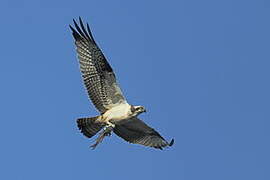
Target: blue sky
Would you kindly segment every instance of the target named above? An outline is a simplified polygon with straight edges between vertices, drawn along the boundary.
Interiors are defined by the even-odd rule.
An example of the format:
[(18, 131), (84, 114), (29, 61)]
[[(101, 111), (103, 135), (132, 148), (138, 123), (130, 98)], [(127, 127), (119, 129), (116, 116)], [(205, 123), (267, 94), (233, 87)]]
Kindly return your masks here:
[[(23, 180), (63, 179), (67, 180), (82, 179), (127, 179), (132, 180), (145, 179), (226, 180), (253, 179), (266, 180), (270, 179), (270, 147), (269, 143), (270, 133), (269, 129), (270, 89), (270, 52), (270, 5), (269, 1), (255, 0), (236, 0), (216, 1), (212, 0), (152, 1), (126, 1), (122, 0), (106, 1), (93, 0), (89, 1), (14, 1), (0, 2), (1, 31), (0, 76), (1, 86), (0, 101), (1, 115), (0, 138), (1, 143), (0, 154), (0, 179)], [(161, 133), (166, 139), (175, 138), (175, 145), (171, 148), (161, 151), (127, 143), (114, 135), (106, 140), (94, 151), (88, 147), (95, 140), (84, 138), (77, 129), (75, 121), (78, 117), (96, 116), (97, 112), (88, 99), (81, 80), (72, 38), (68, 25), (79, 16), (89, 23), (96, 40), (114, 69), (123, 90), (129, 102), (136, 105), (144, 105), (149, 112), (140, 116), (143, 120)]]

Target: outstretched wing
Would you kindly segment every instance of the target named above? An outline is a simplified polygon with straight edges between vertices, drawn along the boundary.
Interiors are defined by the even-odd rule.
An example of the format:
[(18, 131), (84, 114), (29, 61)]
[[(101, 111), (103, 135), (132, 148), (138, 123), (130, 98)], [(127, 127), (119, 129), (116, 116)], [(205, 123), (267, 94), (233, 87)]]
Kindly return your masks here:
[(121, 124), (117, 124), (113, 130), (115, 134), (116, 134), (125, 140), (131, 143), (145, 145), (143, 146), (148, 146), (160, 149), (167, 146), (172, 146), (174, 142), (173, 138), (169, 144), (157, 131), (156, 131), (152, 128), (136, 117), (134, 117), (129, 119), (121, 121)]
[(117, 105), (123, 103), (127, 103), (122, 93), (120, 88), (117, 83), (115, 75), (111, 67), (102, 52), (99, 48), (94, 39), (92, 35), (88, 23), (87, 26), (87, 31), (82, 22), (81, 18), (79, 18), (80, 28), (74, 19), (73, 19), (76, 30), (70, 25), (77, 49), (78, 59), (79, 57), (80, 68), (84, 82), (86, 88), (89, 96), (96, 108), (102, 113), (111, 108)]

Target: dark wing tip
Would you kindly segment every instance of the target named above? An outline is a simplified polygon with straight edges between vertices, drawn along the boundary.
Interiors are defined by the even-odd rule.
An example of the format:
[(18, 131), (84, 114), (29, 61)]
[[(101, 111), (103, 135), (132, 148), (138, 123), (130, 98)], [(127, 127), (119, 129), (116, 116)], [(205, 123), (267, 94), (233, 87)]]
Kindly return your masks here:
[(165, 144), (160, 145), (156, 146), (152, 146), (157, 149), (163, 150), (163, 148), (168, 147), (169, 145), (169, 147), (173, 145), (174, 143), (174, 139), (173, 139), (169, 142), (171, 143), (169, 143), (165, 141), (167, 143)]
[[(87, 35), (82, 32), (81, 28), (82, 28), (84, 27), (79, 27), (79, 26), (74, 18), (73, 21), (75, 28), (73, 28), (70, 24), (69, 26), (72, 31), (73, 36), (75, 39), (76, 40), (87, 39)], [(78, 20), (80, 21), (80, 25), (82, 26), (81, 22), (82, 22), (81, 18)]]
[(91, 39), (94, 44), (96, 44), (96, 43), (93, 36), (91, 31), (90, 28), (89, 24), (87, 22), (87, 28), (88, 34), (89, 34)]
[(72, 34), (75, 40), (78, 41), (76, 40), (81, 40), (82, 38), (78, 32), (70, 25), (69, 26), (72, 31)]
[(174, 143), (174, 139), (172, 139), (168, 145), (168, 146), (172, 146)]
[(83, 23), (83, 21), (81, 17), (79, 15), (79, 22), (78, 24), (74, 18), (73, 21), (75, 28), (73, 28), (70, 24), (69, 26), (71, 29), (73, 33), (73, 35), (75, 39), (75, 40), (79, 40), (84, 39), (91, 42), (96, 45), (96, 43), (90, 30), (88, 22), (87, 25), (87, 31)]
[[(168, 147), (169, 145), (169, 147), (173, 145), (174, 143), (174, 139), (172, 139), (169, 144), (167, 141), (167, 143), (162, 145), (156, 146), (153, 147), (157, 149), (163, 150), (164, 147), (165, 149), (166, 145)], [(165, 140), (165, 142), (166, 142), (166, 141)]]

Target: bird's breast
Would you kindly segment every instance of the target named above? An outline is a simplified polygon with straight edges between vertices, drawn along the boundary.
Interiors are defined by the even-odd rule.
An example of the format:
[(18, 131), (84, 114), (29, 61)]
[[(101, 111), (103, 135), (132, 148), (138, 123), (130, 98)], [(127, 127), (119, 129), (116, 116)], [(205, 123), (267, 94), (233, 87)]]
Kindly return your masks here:
[(114, 122), (129, 118), (131, 113), (130, 109), (130, 105), (126, 104), (121, 104), (117, 106), (112, 108), (104, 113), (103, 116), (103, 118), (106, 120), (104, 121), (109, 121)]

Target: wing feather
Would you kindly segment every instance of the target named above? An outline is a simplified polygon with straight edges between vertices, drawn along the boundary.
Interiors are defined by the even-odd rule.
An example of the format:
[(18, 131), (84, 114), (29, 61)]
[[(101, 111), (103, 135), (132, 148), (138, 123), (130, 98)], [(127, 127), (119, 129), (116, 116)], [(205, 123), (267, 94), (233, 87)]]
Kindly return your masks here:
[(168, 146), (172, 146), (174, 142), (173, 138), (169, 144), (157, 131), (156, 131), (152, 128), (136, 117), (134, 117), (127, 120), (123, 120), (120, 124), (116, 124), (116, 125), (113, 131), (116, 134), (120, 137), (127, 141), (131, 143), (144, 145), (145, 146), (153, 147), (159, 149), (161, 149)]
[(88, 24), (87, 25), (87, 30), (84, 26), (80, 17), (79, 19), (80, 26), (73, 20), (75, 28), (71, 26), (70, 27), (72, 31), (73, 36), (75, 40), (75, 45), (76, 45), (80, 68), (84, 82), (86, 88), (89, 96), (96, 108), (102, 113), (111, 108), (117, 105), (123, 103), (127, 103), (120, 88), (117, 83), (115, 75), (111, 67), (100, 49), (97, 45), (93, 37)]

